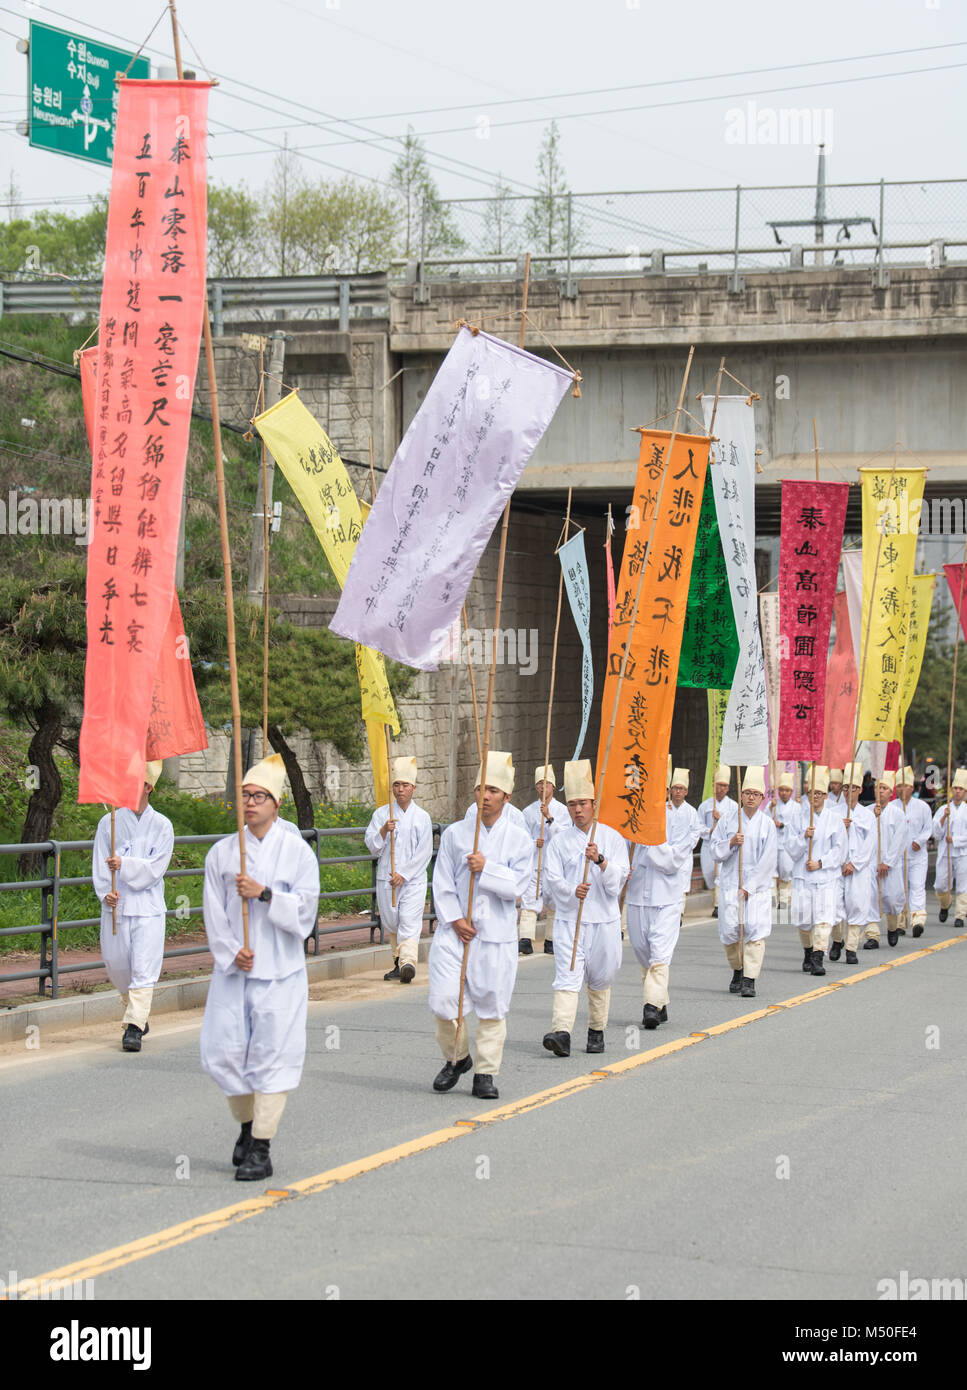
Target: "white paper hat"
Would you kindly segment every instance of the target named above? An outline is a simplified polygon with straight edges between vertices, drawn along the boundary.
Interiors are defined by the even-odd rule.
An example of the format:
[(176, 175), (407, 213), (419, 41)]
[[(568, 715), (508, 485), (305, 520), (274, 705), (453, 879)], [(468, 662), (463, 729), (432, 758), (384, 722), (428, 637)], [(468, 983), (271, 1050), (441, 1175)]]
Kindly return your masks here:
[(556, 786), (556, 782), (554, 769), (552, 764), (547, 764), (536, 767), (534, 780), (535, 784), (542, 781), (547, 781)]
[(727, 765), (721, 764), (716, 767), (713, 778), (713, 784), (718, 784), (722, 783), (729, 784), (731, 780), (731, 768)]
[(592, 766), (589, 760), (566, 762), (564, 770), (564, 780), (565, 800), (569, 802), (577, 800), (595, 800)]
[(756, 766), (749, 766), (746, 771), (743, 781), (742, 790), (745, 791), (749, 790), (758, 792), (764, 796), (765, 794), (765, 781), (764, 768)]
[(689, 770), (685, 768), (675, 768), (671, 778), (670, 787), (683, 786), (687, 791), (689, 784)]
[(482, 774), (482, 768), (478, 767), (477, 777), (475, 783), (475, 787), (486, 786), (495, 786), (510, 796), (514, 786), (514, 771), (511, 753), (490, 750), (487, 757), (486, 778)]
[(285, 777), (285, 767), (281, 755), (274, 754), (263, 759), (248, 770), (243, 779), (243, 786), (253, 785), (269, 792), (277, 803), (281, 802)]
[(416, 784), (418, 772), (418, 765), (415, 757), (400, 756), (393, 760), (392, 769), (392, 781), (405, 783)]
[(161, 760), (147, 762), (145, 769), (144, 782), (154, 788), (160, 776), (163, 764)]

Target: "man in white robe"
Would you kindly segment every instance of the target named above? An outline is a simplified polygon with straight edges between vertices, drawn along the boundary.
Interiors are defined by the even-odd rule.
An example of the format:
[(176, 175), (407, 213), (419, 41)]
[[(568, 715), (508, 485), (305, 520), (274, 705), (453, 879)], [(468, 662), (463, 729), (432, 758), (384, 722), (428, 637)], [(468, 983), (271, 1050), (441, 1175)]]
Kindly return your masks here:
[[(446, 1063), (433, 1081), (434, 1091), (449, 1091), (473, 1065), (466, 1022), (467, 1012), (475, 1012), (478, 1019), (473, 1096), (485, 1099), (499, 1098), (495, 1078), (500, 1070), (509, 1009), (518, 967), (516, 902), (529, 884), (535, 847), (527, 831), (510, 816), (509, 799), (514, 786), (512, 761), (508, 752), (488, 752), (486, 772), (479, 768), (475, 791), (482, 792), (479, 837), (475, 850), (476, 818), (468, 816), (444, 829), (433, 874), (433, 897), (438, 923), (429, 954), (429, 1005), (437, 1020), (437, 1040)], [(460, 1013), (460, 978), (465, 944), (469, 943), (461, 1018)], [(467, 916), (471, 873), (473, 877), (472, 909)]]
[[(532, 955), (538, 917), (544, 908), (544, 867), (550, 842), (558, 832), (568, 824), (567, 807), (553, 795), (556, 789), (553, 765), (548, 764), (535, 769), (535, 788), (537, 799), (526, 807), (523, 812), (525, 825), (535, 845), (535, 865), (532, 880), (522, 898), (519, 925), (519, 952), (523, 955)], [(552, 926), (549, 921), (544, 938), (544, 954), (553, 954)], [(541, 869), (541, 880), (538, 886), (538, 862)]]
[(777, 795), (772, 803), (771, 813), (777, 832), (777, 879), (776, 884), (777, 910), (790, 909), (792, 884), (794, 876), (794, 858), (790, 851), (790, 847), (801, 824), (801, 810), (799, 801), (794, 797), (794, 774), (790, 772), (781, 772), (778, 779)]
[(413, 800), (418, 772), (417, 760), (412, 757), (398, 757), (393, 762), (392, 775), (393, 815), (386, 804), (377, 806), (365, 834), (366, 847), (378, 858), (376, 885), (377, 903), (381, 922), (387, 929), (394, 958), (394, 967), (384, 975), (384, 980), (398, 980), (405, 985), (415, 978), (427, 890), (427, 869), (433, 850), (432, 822), (427, 812)]
[(829, 768), (829, 787), (826, 804), (829, 809), (839, 811), (845, 819), (847, 808), (847, 799), (844, 789), (844, 769), (836, 768)]
[(721, 816), (737, 812), (737, 802), (729, 796), (731, 768), (723, 764), (715, 769), (713, 784), (713, 796), (705, 800), (699, 805), (697, 814), (702, 827), (700, 853), (701, 865), (706, 888), (713, 890), (713, 919), (719, 916), (719, 866), (712, 856), (710, 843), (712, 834)]
[[(876, 824), (871, 808), (860, 803), (859, 798), (863, 787), (864, 773), (862, 763), (849, 763), (844, 770), (844, 784), (847, 801), (843, 822), (847, 837), (847, 857), (842, 866), (838, 894), (837, 919), (828, 953), (830, 962), (839, 961), (845, 944), (847, 964), (858, 964), (857, 952), (861, 935), (875, 925), (877, 932), (879, 919), (876, 903), (876, 868), (875, 864)], [(878, 948), (878, 936), (867, 940), (870, 949)]]
[[(128, 1052), (140, 1052), (143, 1036), (149, 1032), (148, 1021), (154, 988), (162, 972), (166, 917), (164, 878), (172, 856), (174, 835), (171, 822), (149, 805), (149, 797), (161, 773), (162, 761), (147, 762), (142, 792), (137, 809), (118, 808), (115, 815), (115, 852), (111, 854), (111, 813), (101, 818), (96, 831), (92, 865), (93, 886), (101, 903), (100, 945), (108, 978), (119, 992), (124, 1006), (122, 1048)], [(116, 876), (117, 888), (112, 890), (112, 870)], [(116, 932), (111, 908), (116, 913)]]
[(902, 800), (893, 796), (896, 780), (896, 772), (884, 771), (876, 783), (876, 802), (872, 810), (878, 822), (877, 856), (880, 891), (879, 907), (886, 917), (888, 943), (892, 948), (897, 945), (906, 905), (903, 865), (908, 846), (908, 828)]
[[(242, 787), (246, 872), (240, 872), (239, 836), (232, 833), (214, 844), (206, 857), (203, 902), (206, 932), (214, 963), (200, 1039), (202, 1066), (224, 1093), (241, 1130), (233, 1154), (237, 1181), (256, 1181), (271, 1176), (270, 1140), (275, 1136), (288, 1093), (299, 1085), (305, 1056), (308, 985), (303, 943), (318, 918), (319, 872), (315, 855), (300, 837), (284, 831), (277, 820), (285, 774), (282, 758), (276, 753), (247, 771)], [(248, 903), (249, 947), (244, 947), (242, 899)]]
[(922, 937), (926, 921), (926, 878), (928, 866), (927, 844), (932, 832), (932, 817), (928, 805), (914, 794), (915, 779), (912, 766), (906, 766), (897, 779), (897, 795), (904, 807), (907, 832), (907, 846), (905, 860), (905, 906), (899, 925), (902, 932), (909, 925), (915, 938)]
[[(587, 987), (589, 1011), (587, 1053), (604, 1052), (604, 1036), (609, 1014), (612, 983), (620, 968), (622, 957), (620, 891), (629, 875), (628, 852), (621, 834), (599, 821), (590, 840), (595, 814), (595, 794), (590, 760), (582, 760), (565, 764), (564, 785), (570, 824), (555, 837), (547, 856), (547, 888), (555, 907), (554, 955), (555, 959), (554, 998), (550, 1031), (543, 1038), (543, 1047), (558, 1057), (568, 1057), (582, 985)], [(579, 909), (582, 921), (577, 929)], [(577, 950), (573, 947), (577, 930)]]
[(837, 916), (840, 872), (847, 855), (847, 840), (842, 815), (825, 807), (829, 774), (824, 766), (817, 766), (810, 774), (812, 825), (807, 811), (803, 813), (802, 824), (793, 841), (795, 875), (792, 896), (793, 919), (800, 932), (800, 939), (809, 932), (808, 960), (804, 960), (803, 969), (814, 976), (825, 976), (824, 957)]
[(741, 817), (737, 809), (722, 816), (712, 835), (711, 851), (716, 862), (720, 864), (721, 910), (718, 921), (719, 937), (734, 973), (728, 989), (744, 998), (756, 998), (755, 983), (761, 973), (766, 941), (772, 928), (772, 897), (777, 855), (777, 832), (771, 816), (761, 813), (765, 793), (764, 768), (748, 767), (743, 781)]
[(933, 836), (937, 845), (934, 888), (940, 903), (939, 921), (946, 922), (953, 899), (952, 892), (956, 888), (955, 929), (962, 930), (967, 912), (967, 799), (967, 769), (958, 767), (954, 776), (948, 804), (938, 807), (933, 819)]
[(684, 799), (688, 781), (688, 769), (675, 769), (671, 777), (670, 802), (666, 807), (666, 841), (658, 846), (635, 845), (626, 899), (628, 934), (643, 975), (643, 1026), (651, 1031), (668, 1020), (669, 982), (670, 967), (681, 929), (683, 900), (692, 873), (693, 853), (700, 831), (697, 815)]

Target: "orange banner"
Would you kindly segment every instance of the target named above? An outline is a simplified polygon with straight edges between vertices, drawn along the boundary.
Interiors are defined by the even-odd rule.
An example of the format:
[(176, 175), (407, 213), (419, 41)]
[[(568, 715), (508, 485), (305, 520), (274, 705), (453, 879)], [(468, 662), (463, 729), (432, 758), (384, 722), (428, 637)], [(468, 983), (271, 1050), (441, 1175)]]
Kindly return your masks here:
[[(709, 457), (708, 437), (677, 434), (670, 463), (665, 459), (671, 438), (669, 431), (642, 431), (637, 480), (621, 566), (606, 671), (597, 764), (598, 818), (633, 842), (652, 845), (664, 843), (666, 770), (680, 653), (699, 515)], [(617, 718), (605, 771), (605, 753), (617, 694)], [(641, 569), (657, 506), (658, 514), (643, 577)], [(624, 680), (617, 688), (625, 647), (629, 648)], [(639, 583), (641, 590), (633, 631), (631, 619)]]
[(834, 598), (835, 646), (829, 658), (826, 676), (824, 735), (822, 759), (825, 766), (842, 768), (854, 758), (853, 738), (858, 690), (857, 673), (846, 592), (841, 590)]
[(153, 697), (165, 635), (172, 620), (177, 542), (191, 412), (205, 300), (206, 214), (206, 164), (208, 83), (120, 81), (99, 330), (87, 590), (88, 642), (78, 801), (136, 806), (142, 783)]

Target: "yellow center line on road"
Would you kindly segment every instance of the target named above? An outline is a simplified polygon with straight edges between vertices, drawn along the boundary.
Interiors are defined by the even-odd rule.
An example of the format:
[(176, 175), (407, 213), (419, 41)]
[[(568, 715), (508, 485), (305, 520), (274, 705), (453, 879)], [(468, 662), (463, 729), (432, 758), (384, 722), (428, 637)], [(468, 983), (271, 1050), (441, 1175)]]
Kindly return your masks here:
[(290, 1185), (285, 1191), (277, 1190), (206, 1213), (153, 1234), (85, 1258), (31, 1279), (25, 1279), (7, 1290), (7, 1297), (28, 1299), (46, 1296), (71, 1282), (95, 1278), (120, 1267), (245, 1221), (294, 1198), (317, 1193), (474, 1133), (478, 1128), (524, 1115), (600, 1083), (732, 1031), (824, 997), (962, 942), (966, 937), (955, 937), (905, 955), (844, 979), (680, 1038), (539, 1092), (480, 1113), (474, 1123), (457, 1122), (423, 1136), (339, 1166)]

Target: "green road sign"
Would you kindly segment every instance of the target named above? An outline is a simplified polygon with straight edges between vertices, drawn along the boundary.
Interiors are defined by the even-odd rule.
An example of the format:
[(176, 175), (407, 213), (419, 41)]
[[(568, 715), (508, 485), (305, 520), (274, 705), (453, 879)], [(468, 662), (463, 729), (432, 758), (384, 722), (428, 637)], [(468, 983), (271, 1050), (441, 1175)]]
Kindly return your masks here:
[(29, 145), (108, 166), (112, 163), (118, 96), (115, 74), (125, 74), (132, 78), (149, 79), (151, 63), (145, 58), (134, 58), (133, 54), (75, 34), (31, 21), (29, 40)]

